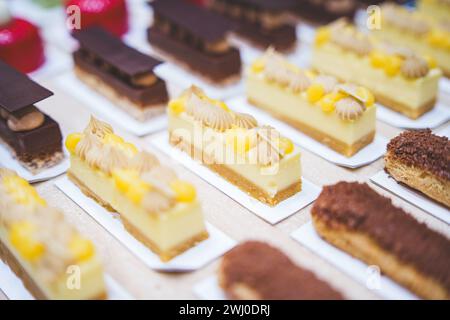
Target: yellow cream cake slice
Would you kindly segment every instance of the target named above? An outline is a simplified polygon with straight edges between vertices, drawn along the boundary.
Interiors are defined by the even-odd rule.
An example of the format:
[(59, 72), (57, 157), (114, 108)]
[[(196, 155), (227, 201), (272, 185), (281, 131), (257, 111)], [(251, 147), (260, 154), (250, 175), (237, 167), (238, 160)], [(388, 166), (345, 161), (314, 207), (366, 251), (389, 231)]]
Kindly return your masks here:
[(134, 145), (125, 141), (113, 132), (112, 127), (108, 124), (91, 117), (90, 122), (82, 133), (71, 133), (66, 140), (66, 146), (70, 153), (71, 164), (67, 176), (87, 195), (109, 210), (119, 213), (125, 228), (136, 238), (158, 255), (162, 261), (167, 261), (189, 249), (209, 237), (205, 226), (201, 206), (196, 196), (196, 188), (188, 182), (179, 179), (176, 174), (171, 168), (161, 165), (155, 156), (144, 151), (138, 151)]
[(25, 180), (12, 171), (0, 167), (0, 257), (15, 273), (22, 281), (25, 286), (36, 299), (102, 299), (107, 297), (103, 274), (103, 268), (96, 254), (92, 242), (79, 234), (76, 229), (67, 222), (61, 212), (47, 205), (45, 200), (39, 196), (35, 189)]
[(191, 87), (183, 92), (180, 97), (171, 101), (168, 110), (170, 143), (179, 148), (253, 197), (264, 203), (273, 206), (301, 191), (301, 166), (299, 149), (287, 138), (280, 135), (278, 131), (271, 127), (258, 124), (254, 117), (248, 114), (234, 112), (223, 102), (209, 98), (202, 90), (196, 87)]
[(317, 70), (334, 76), (340, 79), (357, 83), (366, 87), (372, 91), (377, 101), (388, 107), (413, 119), (417, 118), (434, 107), (438, 93), (438, 83), (442, 73), (436, 66), (435, 60), (427, 56), (422, 56), (405, 47), (394, 46), (390, 43), (375, 41), (369, 36), (360, 32), (352, 25), (343, 20), (339, 20), (329, 25), (318, 29), (316, 36), (312, 57), (312, 66)]
[(437, 19), (442, 21), (447, 20), (447, 23), (450, 22), (450, 0), (417, 0), (417, 7), (420, 13), (421, 13), (429, 18), (434, 20)]
[(378, 30), (373, 30), (372, 34), (384, 40), (389, 41), (398, 45), (403, 45), (423, 54), (429, 55), (434, 58), (446, 77), (450, 77), (450, 28), (448, 20), (430, 19), (423, 16), (420, 12), (407, 10), (406, 8), (389, 3), (382, 6), (381, 11), (381, 28)]
[(323, 74), (317, 74), (309, 70), (303, 70), (287, 61), (282, 55), (269, 48), (263, 56), (255, 60), (246, 73), (246, 93), (248, 102), (270, 113), (295, 127), (301, 131), (345, 156), (351, 156), (373, 141), (375, 133), (376, 109), (374, 105), (374, 98), (370, 91), (363, 87), (348, 83), (340, 83), (335, 77)]

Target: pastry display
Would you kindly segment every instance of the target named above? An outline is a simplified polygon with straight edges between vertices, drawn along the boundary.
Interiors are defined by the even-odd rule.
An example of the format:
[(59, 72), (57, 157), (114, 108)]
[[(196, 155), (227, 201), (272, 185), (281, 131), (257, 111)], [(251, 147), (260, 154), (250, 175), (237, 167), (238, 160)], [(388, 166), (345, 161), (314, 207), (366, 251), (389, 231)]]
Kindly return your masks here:
[[(127, 3), (126, 0), (69, 0), (65, 1), (65, 8), (68, 8), (72, 6), (76, 6), (79, 8), (80, 16), (80, 28), (83, 29), (92, 26), (100, 26), (107, 30), (111, 33), (119, 37), (123, 36), (128, 31), (129, 27)], [(68, 13), (71, 13), (69, 9)]]
[(429, 18), (434, 20), (443, 21), (447, 20), (447, 24), (450, 16), (450, 1), (446, 0), (418, 0), (417, 5), (418, 11), (423, 14)]
[(353, 19), (359, 4), (357, 0), (311, 0), (297, 0), (297, 9), (296, 13), (302, 18), (312, 22), (319, 23), (326, 23), (342, 17), (346, 17), (350, 19)]
[(282, 136), (272, 127), (258, 124), (255, 118), (248, 114), (232, 112), (224, 102), (208, 98), (203, 91), (196, 87), (191, 87), (183, 92), (180, 97), (169, 102), (168, 109), (169, 122), (168, 127), (171, 144), (185, 152), (254, 198), (269, 205), (273, 206), (301, 191), (301, 166), (299, 149), (287, 138)]
[(289, 22), (289, 14), (291, 10), (295, 8), (297, 4), (295, 0), (267, 0), (263, 1), (253, 0), (215, 0), (211, 2), (210, 8), (215, 11), (227, 17), (237, 25), (234, 33), (246, 40), (251, 44), (264, 50), (271, 46), (280, 51), (289, 51), (295, 48), (297, 39), (295, 25)]
[(207, 81), (217, 85), (223, 85), (239, 80), (241, 69), (240, 51), (230, 45), (226, 36), (231, 27), (231, 22), (218, 14), (180, 0), (157, 0), (152, 2), (154, 18), (153, 24), (148, 30), (148, 40), (153, 48), (186, 69), (197, 74)]
[(64, 157), (62, 150), (62, 136), (58, 123), (50, 117), (40, 111), (34, 104), (51, 96), (53, 93), (33, 81), (26, 75), (19, 72), (15, 69), (0, 60), (0, 141), (7, 145), (13, 155), (20, 163), (20, 164), (33, 173), (37, 173), (60, 162)]
[(246, 94), (249, 102), (283, 120), (308, 135), (338, 152), (349, 157), (373, 141), (375, 134), (376, 110), (374, 103), (374, 98), (370, 91), (364, 87), (349, 83), (340, 83), (335, 77), (324, 74), (316, 74), (309, 70), (303, 70), (287, 61), (283, 56), (270, 48), (263, 56), (255, 60), (246, 74)]
[(372, 31), (373, 34), (381, 39), (389, 41), (398, 45), (403, 45), (423, 54), (428, 55), (436, 60), (438, 65), (442, 70), (445, 76), (450, 77), (450, 34), (448, 21), (440, 21), (436, 19), (431, 20), (426, 18), (417, 11), (410, 11), (403, 7), (389, 3), (385, 4), (381, 7), (381, 29)]
[(384, 158), (385, 162), (385, 169), (389, 175), (397, 181), (421, 192), (435, 200), (450, 208), (450, 140), (446, 137), (434, 135), (428, 128), (427, 130), (411, 131), (406, 131), (391, 140), (387, 147), (387, 152)]
[(168, 95), (165, 82), (157, 77), (153, 72), (154, 67), (161, 63), (161, 62), (126, 45), (118, 38), (99, 27), (90, 27), (72, 34), (79, 42), (80, 46), (73, 54), (75, 74), (90, 87), (106, 97), (119, 107), (136, 119), (142, 121), (163, 113), (168, 100)]
[(343, 299), (342, 295), (325, 282), (319, 279), (311, 272), (297, 265), (281, 251), (263, 242), (255, 241), (247, 241), (237, 246), (223, 256), (218, 272), (219, 284), (229, 298), (233, 299), (252, 300), (260, 299), (263, 300), (338, 300)]
[(208, 237), (200, 204), (196, 196), (196, 188), (191, 184), (178, 178), (175, 172), (171, 168), (161, 165), (155, 156), (145, 151), (138, 151), (134, 145), (125, 141), (114, 133), (110, 125), (91, 117), (90, 122), (83, 132), (70, 134), (66, 140), (66, 147), (70, 153), (71, 163), (68, 172), (69, 179), (79, 187), (82, 192), (110, 211), (117, 212), (127, 231), (158, 255), (162, 261), (167, 261), (189, 249)]
[[(97, 256), (92, 242), (79, 234), (76, 229), (67, 222), (60, 211), (47, 205), (45, 201), (28, 182), (9, 170), (0, 167), (0, 257), (14, 272), (22, 281), (25, 286), (36, 299), (53, 299), (57, 300), (74, 299), (102, 299), (107, 297), (103, 275), (103, 268)], [(70, 280), (74, 273), (75, 267), (80, 278), (78, 284)]]
[(450, 294), (450, 240), (443, 235), (429, 228), (423, 223), (419, 222), (410, 215), (400, 208), (393, 205), (390, 199), (380, 195), (373, 190), (365, 183), (349, 182), (340, 182), (334, 185), (324, 187), (322, 192), (314, 204), (311, 213), (314, 226), (321, 237), (335, 246), (370, 265), (377, 265), (383, 273), (407, 288), (422, 298), (431, 299), (450, 299)]
[(412, 119), (416, 119), (434, 107), (438, 94), (438, 86), (441, 75), (441, 71), (436, 67), (436, 62), (433, 58), (421, 55), (410, 49), (394, 45), (390, 43), (375, 41), (369, 36), (360, 32), (352, 25), (343, 20), (339, 20), (329, 25), (321, 28), (317, 32), (312, 57), (312, 66), (317, 70), (334, 76), (340, 79), (357, 83), (366, 87), (372, 91), (377, 101), (389, 108), (401, 113)]
[(44, 47), (39, 28), (30, 22), (24, 19), (11, 16), (5, 1), (0, 1), (0, 59), (22, 72), (27, 73), (34, 71), (40, 67), (45, 61)]

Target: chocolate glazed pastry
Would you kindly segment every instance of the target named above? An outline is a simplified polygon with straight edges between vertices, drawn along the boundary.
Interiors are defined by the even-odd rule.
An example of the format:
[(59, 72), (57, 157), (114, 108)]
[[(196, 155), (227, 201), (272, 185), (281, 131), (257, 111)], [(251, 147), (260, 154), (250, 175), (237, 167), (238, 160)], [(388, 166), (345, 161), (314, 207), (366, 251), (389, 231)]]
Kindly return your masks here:
[(357, 0), (297, 0), (298, 4), (296, 12), (300, 17), (313, 23), (325, 24), (335, 20), (339, 18), (346, 17), (352, 21), (358, 8), (358, 4)]
[(450, 299), (450, 240), (441, 234), (429, 228), (423, 223), (419, 222), (400, 208), (393, 205), (390, 199), (380, 195), (373, 190), (366, 184), (351, 182), (340, 182), (334, 185), (325, 186), (311, 211), (314, 227), (322, 238), (339, 248), (371, 265), (378, 265), (382, 272), (419, 296), (428, 299)]
[(72, 54), (75, 65), (75, 71), (78, 77), (94, 89), (105, 96), (138, 120), (144, 121), (156, 115), (163, 113), (168, 99), (168, 95), (165, 82), (154, 75), (153, 68), (162, 62), (125, 45), (121, 40), (99, 27), (92, 27), (78, 32), (73, 35), (80, 42), (80, 48)]
[(296, 8), (297, 4), (295, 0), (267, 0), (263, 1), (257, 0), (213, 0), (210, 6), (211, 10), (227, 17), (237, 25), (235, 33), (249, 42), (253, 45), (262, 49), (266, 49), (270, 46), (274, 47), (277, 51), (286, 52), (292, 50), (295, 46), (297, 40), (295, 26), (289, 23), (289, 11)]
[(59, 126), (53, 119), (39, 111), (33, 104), (38, 102), (54, 94), (36, 83), (20, 72), (0, 61), (0, 139), (11, 151), (14, 157), (26, 168), (33, 173), (37, 173), (43, 169), (50, 167), (61, 161), (63, 157), (62, 146), (62, 136)]
[(287, 300), (337, 300), (343, 299), (342, 295), (325, 282), (319, 279), (311, 272), (300, 267), (295, 264), (281, 251), (265, 243), (256, 241), (247, 241), (237, 246), (225, 255), (222, 260), (219, 270), (219, 284), (226, 293), (229, 298), (238, 299)]
[(233, 28), (232, 24), (221, 16), (198, 7), (176, 0), (158, 0), (151, 3), (154, 13), (154, 22), (147, 32), (148, 40), (154, 48), (190, 71), (197, 73), (208, 81), (220, 85), (236, 81), (240, 78), (241, 64), (239, 51), (235, 48), (230, 46), (226, 38), (227, 32)]

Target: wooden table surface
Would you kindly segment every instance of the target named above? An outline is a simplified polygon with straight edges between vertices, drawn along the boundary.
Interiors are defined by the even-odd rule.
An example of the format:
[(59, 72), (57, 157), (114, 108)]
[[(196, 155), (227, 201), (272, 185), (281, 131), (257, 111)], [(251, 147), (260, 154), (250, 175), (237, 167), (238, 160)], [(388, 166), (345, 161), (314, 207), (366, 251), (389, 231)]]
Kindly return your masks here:
[[(354, 299), (378, 299), (376, 291), (371, 291), (358, 283), (290, 238), (289, 234), (310, 220), (310, 205), (274, 226), (265, 222), (220, 191), (177, 163), (151, 147), (149, 143), (153, 135), (142, 138), (133, 137), (114, 125), (117, 133), (141, 147), (155, 153), (164, 163), (171, 163), (182, 178), (191, 181), (197, 188), (199, 198), (202, 203), (206, 220), (216, 226), (232, 238), (238, 241), (249, 239), (261, 239), (279, 247), (299, 264), (316, 272), (319, 276), (328, 281), (348, 297)], [(151, 270), (86, 213), (54, 186), (54, 180), (36, 184), (38, 191), (50, 204), (63, 210), (68, 220), (75, 225), (84, 234), (93, 240), (102, 259), (107, 273), (128, 290), (131, 295), (138, 299), (195, 299), (192, 289), (196, 283), (214, 274), (218, 266), (218, 260), (195, 272), (177, 274), (163, 273)], [(341, 180), (369, 181), (369, 177), (383, 168), (382, 159), (358, 169), (351, 170), (337, 166), (302, 148), (302, 165), (304, 177), (320, 186), (334, 183)], [(91, 111), (74, 98), (65, 94), (55, 84), (55, 79), (48, 79), (42, 83), (56, 94), (40, 104), (40, 108), (58, 121), (64, 134), (82, 130), (87, 125)], [(369, 182), (369, 184), (379, 192), (392, 198), (395, 204), (401, 206), (421, 221), (425, 222), (432, 228), (450, 235), (450, 226)], [(377, 121), (377, 131), (387, 138), (391, 138), (398, 134), (401, 130)], [(172, 93), (180, 89), (170, 87)], [(4, 295), (0, 291), (0, 299), (5, 299)]]

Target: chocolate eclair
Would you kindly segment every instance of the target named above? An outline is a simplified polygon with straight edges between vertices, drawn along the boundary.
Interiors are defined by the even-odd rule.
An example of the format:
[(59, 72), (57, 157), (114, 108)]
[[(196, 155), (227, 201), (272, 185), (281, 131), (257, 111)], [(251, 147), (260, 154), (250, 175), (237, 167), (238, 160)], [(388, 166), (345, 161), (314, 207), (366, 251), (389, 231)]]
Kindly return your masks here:
[(384, 158), (386, 172), (397, 181), (421, 192), (435, 200), (450, 208), (450, 142), (447, 137), (434, 135), (429, 128), (425, 130), (411, 131), (406, 131), (391, 140), (387, 146), (387, 152)]
[(319, 235), (327, 241), (368, 264), (379, 266), (382, 272), (419, 296), (428, 299), (450, 299), (450, 240), (443, 235), (429, 228), (423, 223), (419, 222), (410, 215), (400, 208), (393, 205), (390, 199), (380, 195), (364, 183), (350, 182), (340, 182), (334, 185), (325, 186), (315, 203), (311, 211), (314, 226)]
[(299, 17), (306, 20), (310, 22), (319, 24), (328, 23), (337, 19), (345, 17), (351, 19), (352, 21), (358, 8), (359, 4), (357, 0), (298, 0), (296, 13)]
[(11, 151), (13, 155), (19, 162), (23, 166), (32, 173), (37, 173), (43, 169), (50, 167), (58, 163), (63, 159), (62, 144), (62, 135), (58, 124), (50, 117), (39, 110), (34, 104), (51, 96), (53, 93), (32, 80), (26, 75), (21, 73), (0, 60), (0, 139)]
[(215, 13), (180, 0), (158, 0), (151, 2), (154, 15), (153, 24), (148, 30), (147, 36), (152, 47), (181, 66), (199, 75), (207, 81), (217, 85), (227, 84), (239, 80), (241, 71), (241, 61), (239, 51), (230, 45), (227, 39), (227, 33), (233, 29), (233, 24), (225, 18)]
[(219, 272), (219, 284), (229, 298), (234, 299), (240, 299), (253, 300), (257, 299), (266, 300), (334, 300), (343, 299), (342, 295), (325, 282), (317, 278), (313, 273), (294, 264), (289, 257), (279, 250), (263, 242), (255, 241), (246, 241), (225, 254), (221, 262)]
[(165, 82), (157, 77), (152, 71), (161, 61), (140, 52), (124, 44), (121, 40), (100, 27), (91, 27), (74, 33), (73, 37), (79, 41), (79, 49), (73, 53), (75, 73), (81, 80), (139, 121), (145, 121), (157, 115), (163, 114), (168, 100), (168, 95)]
[(271, 46), (277, 50), (283, 52), (291, 51), (295, 46), (297, 40), (295, 24), (290, 23), (290, 12), (297, 7), (297, 0), (291, 0), (212, 0), (210, 7), (212, 10), (221, 14), (227, 17), (237, 25), (235, 34), (243, 38), (253, 45), (263, 50)]

